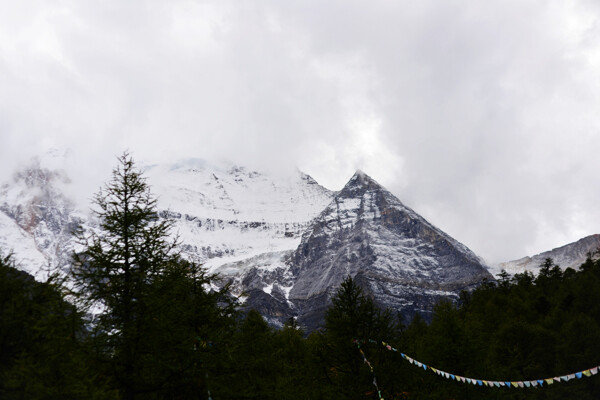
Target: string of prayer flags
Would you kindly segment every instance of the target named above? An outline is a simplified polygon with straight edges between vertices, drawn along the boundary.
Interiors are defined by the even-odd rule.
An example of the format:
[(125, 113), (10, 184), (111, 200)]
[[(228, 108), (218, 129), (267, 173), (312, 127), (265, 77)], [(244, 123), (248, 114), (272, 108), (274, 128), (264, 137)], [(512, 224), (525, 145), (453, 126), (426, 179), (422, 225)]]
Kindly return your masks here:
[[(360, 341), (356, 340), (352, 340), (356, 345), (363, 359), (363, 362), (368, 365), (369, 368), (373, 376), (373, 382), (372, 382), (375, 387), (378, 394), (378, 398), (381, 400), (384, 400), (381, 394), (381, 390), (379, 389), (373, 367), (366, 357), (363, 351), (360, 347)], [(373, 343), (377, 343), (374, 340)]]
[[(399, 352), (403, 359), (416, 366), (425, 370), (429, 370), (441, 377), (459, 382), (478, 386), (514, 388), (536, 388), (564, 382), (585, 377), (590, 377), (598, 374), (599, 366), (573, 373), (565, 375), (549, 378), (521, 381), (502, 381), (486, 380), (463, 377), (458, 375), (449, 373), (422, 363), (401, 352)], [(365, 361), (373, 372), (371, 364), (367, 361), (363, 351), (360, 347), (360, 341), (355, 339), (354, 341), (357, 345)], [(381, 342), (381, 345), (390, 351), (397, 352), (399, 351), (386, 342)], [(378, 344), (377, 341), (370, 339), (368, 343)]]

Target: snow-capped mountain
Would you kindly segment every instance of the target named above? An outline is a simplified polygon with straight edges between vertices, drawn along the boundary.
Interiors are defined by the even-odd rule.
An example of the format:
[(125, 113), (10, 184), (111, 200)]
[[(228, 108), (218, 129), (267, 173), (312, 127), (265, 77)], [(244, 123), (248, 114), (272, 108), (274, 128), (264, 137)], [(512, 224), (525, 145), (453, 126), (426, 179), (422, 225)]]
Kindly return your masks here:
[(39, 279), (44, 279), (50, 267), (64, 268), (68, 264), (73, 247), (73, 231), (82, 223), (89, 219), (86, 214), (79, 211), (66, 193), (71, 182), (65, 170), (54, 169), (53, 158), (63, 158), (64, 154), (51, 153), (42, 158), (33, 159), (30, 165), (14, 173), (11, 181), (0, 186), (0, 247), (5, 252), (13, 252), (16, 260), (22, 268)]
[(564, 269), (569, 268), (577, 269), (580, 265), (586, 261), (588, 254), (593, 254), (600, 249), (600, 234), (595, 234), (583, 238), (575, 242), (532, 256), (524, 257), (520, 259), (501, 263), (494, 266), (493, 271), (499, 273), (502, 269), (512, 275), (528, 271), (537, 274), (542, 263), (548, 258), (553, 259), (554, 263), (558, 265)]
[[(174, 221), (173, 234), (178, 237), (185, 254), (202, 263), (211, 270), (229, 262), (235, 262), (265, 253), (295, 250), (300, 241), (301, 233), (330, 200), (334, 193), (317, 184), (315, 180), (299, 171), (287, 176), (276, 176), (250, 170), (234, 165), (212, 164), (197, 160), (186, 160), (173, 165), (142, 167), (154, 194), (158, 197), (159, 214)], [(72, 250), (72, 230), (81, 224), (85, 230), (94, 225), (90, 212), (92, 204), (78, 208), (68, 194), (73, 192), (69, 172), (65, 170), (67, 152), (54, 151), (36, 159), (15, 173), (12, 180), (0, 185), (0, 245), (8, 251), (14, 251), (17, 259), (35, 261), (28, 269), (35, 272), (47, 263), (60, 265)], [(22, 236), (34, 241), (34, 245), (28, 245), (22, 240), (12, 240)]]
[[(274, 325), (296, 316), (310, 330), (320, 325), (331, 296), (349, 274), (381, 305), (398, 310), (410, 318), (415, 312), (428, 314), (436, 301), (442, 298), (456, 299), (460, 290), (474, 287), (485, 279), (493, 279), (485, 269), (481, 260), (467, 248), (425, 220), (364, 173), (357, 172), (339, 194), (324, 188), (309, 176), (298, 171), (292, 174), (273, 175), (229, 164), (218, 164), (197, 160), (187, 160), (174, 164), (142, 167), (153, 192), (158, 198), (159, 215), (173, 222), (173, 235), (178, 237), (183, 254), (200, 262), (211, 272), (232, 283), (232, 291), (250, 308), (256, 308)], [(11, 181), (0, 186), (0, 249), (14, 252), (24, 269), (42, 279), (44, 265), (65, 268), (76, 245), (72, 233), (75, 228), (92, 229), (96, 224), (89, 210), (78, 207), (68, 194), (75, 192), (68, 172), (59, 160), (69, 155), (55, 152), (16, 173)]]
[(431, 312), (436, 301), (442, 298), (457, 299), (460, 291), (471, 289), (486, 279), (493, 280), (480, 259), (465, 246), (456, 241), (400, 202), (397, 198), (368, 176), (359, 170), (335, 197), (304, 234), (300, 245), (293, 255), (291, 263), (295, 281), (288, 298), (297, 308), (300, 321), (310, 328), (318, 326), (334, 292), (348, 275), (352, 276), (379, 304), (399, 311), (409, 319), (416, 311), (427, 317)]

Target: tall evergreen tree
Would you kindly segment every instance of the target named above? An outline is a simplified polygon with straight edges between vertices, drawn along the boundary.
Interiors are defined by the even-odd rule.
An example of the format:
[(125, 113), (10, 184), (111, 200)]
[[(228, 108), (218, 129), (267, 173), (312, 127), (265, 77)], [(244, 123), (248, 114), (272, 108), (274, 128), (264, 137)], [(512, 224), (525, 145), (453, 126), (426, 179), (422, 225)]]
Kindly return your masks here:
[(94, 211), (99, 221), (98, 229), (79, 237), (85, 249), (75, 255), (75, 261), (71, 270), (73, 279), (79, 292), (96, 313), (94, 328), (95, 345), (97, 354), (110, 360), (110, 367), (119, 383), (124, 399), (131, 400), (139, 393), (148, 393), (155, 389), (152, 382), (148, 382), (143, 363), (146, 359), (146, 332), (153, 316), (151, 307), (152, 286), (156, 281), (177, 258), (173, 253), (176, 244), (169, 239), (170, 222), (158, 218), (155, 198), (151, 195), (149, 186), (129, 154), (125, 152), (119, 159), (119, 165), (112, 171), (112, 179), (93, 199), (97, 207)]
[[(366, 340), (370, 339), (396, 341), (400, 331), (398, 323), (389, 310), (382, 310), (374, 304), (373, 300), (365, 295), (362, 290), (351, 277), (347, 277), (332, 300), (332, 305), (326, 313), (326, 328), (321, 345), (322, 347), (323, 360), (329, 367), (327, 371), (328, 379), (336, 386), (337, 396), (341, 398), (355, 399), (362, 398), (372, 391), (372, 378), (362, 362), (352, 339)], [(373, 358), (375, 363), (379, 363), (378, 359)]]

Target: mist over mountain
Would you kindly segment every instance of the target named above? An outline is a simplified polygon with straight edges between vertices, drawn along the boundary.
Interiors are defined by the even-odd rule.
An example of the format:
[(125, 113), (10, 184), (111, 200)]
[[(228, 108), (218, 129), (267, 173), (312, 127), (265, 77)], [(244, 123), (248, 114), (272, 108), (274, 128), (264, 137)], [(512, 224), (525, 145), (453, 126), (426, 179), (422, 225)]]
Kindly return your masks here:
[[(227, 163), (218, 164), (196, 159), (188, 159), (171, 164), (150, 165), (142, 168), (158, 201), (159, 217), (170, 219), (183, 256), (199, 262), (211, 273), (219, 274), (221, 285), (230, 281), (232, 294), (239, 298), (246, 309), (256, 308), (271, 324), (279, 326), (291, 318), (297, 318), (301, 325), (312, 331), (320, 326), (333, 294), (347, 276), (351, 276), (378, 305), (398, 311), (409, 321), (417, 312), (428, 319), (436, 302), (442, 299), (457, 300), (461, 290), (470, 290), (484, 281), (494, 279), (483, 260), (466, 247), (426, 220), (361, 170), (357, 171), (339, 193), (329, 190), (301, 171), (283, 174), (266, 173)], [(64, 270), (70, 265), (70, 254), (78, 249), (72, 233), (77, 229), (90, 230), (98, 226), (91, 211), (73, 196), (77, 191), (65, 163), (68, 153), (59, 151), (45, 155), (13, 174), (12, 178), (0, 186), (0, 246), (4, 252), (12, 251), (24, 270), (43, 280), (49, 267)], [(577, 265), (591, 248), (598, 245), (598, 234), (574, 246), (500, 265), (511, 273), (534, 268), (549, 255), (564, 267)]]

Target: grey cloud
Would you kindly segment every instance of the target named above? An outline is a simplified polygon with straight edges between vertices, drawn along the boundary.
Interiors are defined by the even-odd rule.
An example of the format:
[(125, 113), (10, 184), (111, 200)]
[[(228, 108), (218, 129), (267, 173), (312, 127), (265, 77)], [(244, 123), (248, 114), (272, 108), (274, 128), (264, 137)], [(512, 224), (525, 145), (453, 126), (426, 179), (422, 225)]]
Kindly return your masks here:
[(600, 72), (599, 8), (594, 2), (493, 1), (407, 2), (310, 1), (286, 2), (273, 0), (260, 2), (213, 1), (47, 2), (26, 1), (0, 5), (0, 136), (0, 169), (4, 174), (20, 161), (54, 143), (76, 149), (82, 182), (95, 183), (108, 174), (115, 156), (128, 147), (140, 159), (162, 162), (183, 157), (226, 158), (242, 164), (278, 170), (296, 164), (333, 189), (339, 189), (358, 167), (383, 183), (412, 208), (492, 262), (513, 258), (563, 244), (600, 230), (600, 189), (596, 175), (600, 165), (594, 149), (600, 148)]

